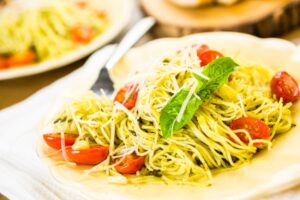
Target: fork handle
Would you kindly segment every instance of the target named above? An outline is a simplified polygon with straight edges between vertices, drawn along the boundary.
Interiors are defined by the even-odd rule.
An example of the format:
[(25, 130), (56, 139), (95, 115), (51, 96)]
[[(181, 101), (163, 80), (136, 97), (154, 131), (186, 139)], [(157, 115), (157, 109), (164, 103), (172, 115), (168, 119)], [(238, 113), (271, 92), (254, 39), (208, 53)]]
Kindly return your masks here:
[(154, 18), (150, 17), (146, 17), (137, 22), (123, 38), (119, 44), (118, 44), (117, 48), (114, 53), (108, 61), (106, 65), (106, 67), (108, 70), (112, 69), (112, 68), (123, 56), (142, 36), (155, 24), (155, 22)]

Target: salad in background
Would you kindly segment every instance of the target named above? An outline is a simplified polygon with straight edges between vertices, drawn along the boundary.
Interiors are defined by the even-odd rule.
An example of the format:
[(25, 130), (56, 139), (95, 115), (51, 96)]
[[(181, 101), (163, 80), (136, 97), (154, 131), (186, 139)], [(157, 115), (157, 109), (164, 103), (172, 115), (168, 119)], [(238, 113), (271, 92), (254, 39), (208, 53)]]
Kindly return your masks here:
[(33, 0), (24, 2), (17, 1), (11, 1), (1, 8), (0, 19), (0, 70), (21, 66), (28, 65), (59, 57), (66, 53), (90, 42), (104, 31), (108, 25), (106, 14), (103, 10), (96, 9), (89, 0), (74, 0), (60, 1), (56, 0), (48, 1)]

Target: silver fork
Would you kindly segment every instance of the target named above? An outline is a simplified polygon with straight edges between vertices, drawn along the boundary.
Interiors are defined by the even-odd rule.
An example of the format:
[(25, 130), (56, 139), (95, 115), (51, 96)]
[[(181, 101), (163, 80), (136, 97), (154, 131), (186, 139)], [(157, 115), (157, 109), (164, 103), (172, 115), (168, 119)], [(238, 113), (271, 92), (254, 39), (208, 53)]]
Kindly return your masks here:
[(111, 78), (110, 79), (109, 71), (123, 56), (148, 30), (155, 24), (155, 20), (151, 17), (146, 17), (137, 22), (127, 33), (123, 38), (116, 48), (115, 51), (100, 71), (100, 73), (97, 79), (91, 88), (92, 91), (98, 94), (100, 94), (100, 88), (104, 91), (106, 95), (108, 95), (112, 94), (114, 90), (113, 86), (113, 82)]

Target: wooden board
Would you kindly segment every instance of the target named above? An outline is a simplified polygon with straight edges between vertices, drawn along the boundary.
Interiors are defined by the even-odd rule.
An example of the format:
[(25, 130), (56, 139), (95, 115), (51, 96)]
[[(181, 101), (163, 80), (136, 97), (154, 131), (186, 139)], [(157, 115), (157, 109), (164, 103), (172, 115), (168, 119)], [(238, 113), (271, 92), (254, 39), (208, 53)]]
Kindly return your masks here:
[(300, 23), (300, 0), (245, 0), (233, 5), (229, 6), (214, 5), (206, 7), (196, 8), (184, 8), (172, 4), (166, 0), (140, 0), (142, 7), (146, 14), (154, 17), (158, 22), (158, 23), (154, 30), (155, 36), (180, 36), (198, 32), (222, 30), (229, 31), (238, 31), (252, 34), (263, 37), (277, 36), (285, 33), (297, 27)]

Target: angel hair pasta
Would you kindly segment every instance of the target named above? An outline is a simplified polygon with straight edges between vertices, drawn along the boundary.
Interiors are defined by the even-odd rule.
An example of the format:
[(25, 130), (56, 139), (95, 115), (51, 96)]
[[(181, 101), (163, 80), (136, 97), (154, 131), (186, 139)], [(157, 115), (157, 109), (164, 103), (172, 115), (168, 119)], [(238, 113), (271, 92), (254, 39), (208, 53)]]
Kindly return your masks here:
[[(105, 96), (99, 96), (90, 92), (67, 103), (64, 108), (57, 115), (53, 123), (53, 130), (61, 140), (61, 135), (74, 137), (74, 143), (72, 147), (61, 148), (73, 162), (81, 164), (91, 164), (82, 162), (72, 155), (72, 151), (90, 150), (99, 146), (107, 148), (99, 157), (98, 162), (85, 172), (90, 173), (102, 171), (109, 177), (122, 176), (124, 183), (139, 183), (161, 181), (168, 183), (185, 184), (209, 184), (214, 174), (222, 171), (231, 170), (248, 163), (259, 149), (271, 148), (273, 139), (279, 134), (289, 131), (293, 125), (291, 110), (292, 102), (283, 102), (284, 97), (277, 99), (270, 87), (270, 81), (272, 77), (272, 71), (260, 66), (238, 66), (230, 57), (225, 57), (220, 53), (216, 54), (205, 46), (190, 46), (165, 57), (160, 61), (141, 78), (134, 79), (118, 92), (113, 100)], [(200, 67), (204, 62), (209, 61), (206, 66)], [(210, 52), (210, 56), (205, 55)]]

